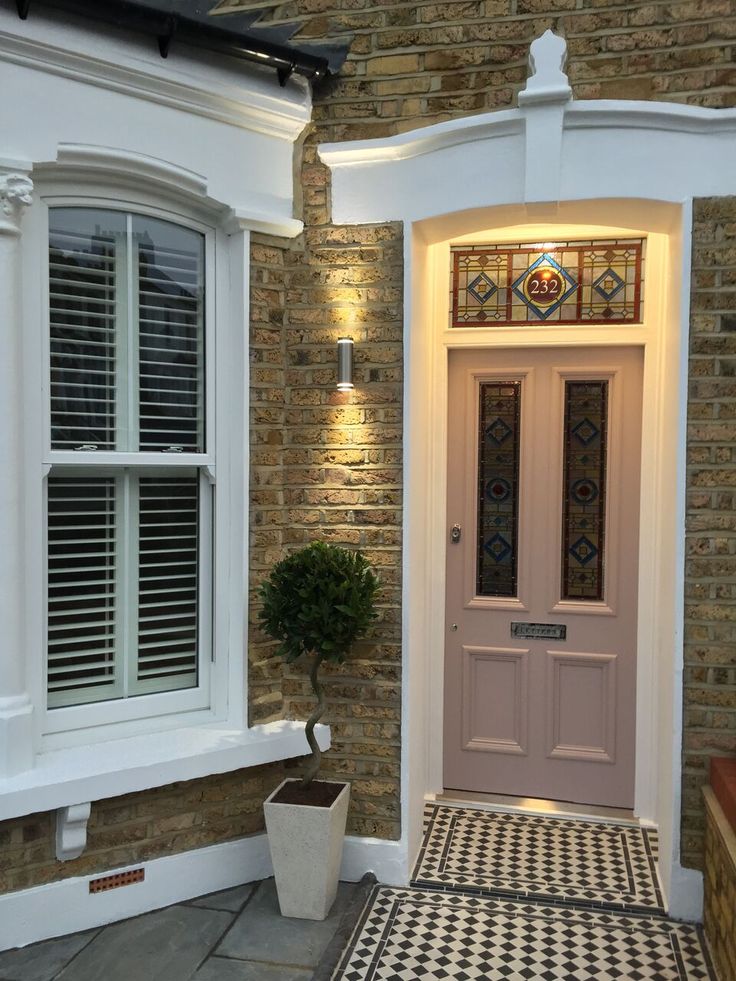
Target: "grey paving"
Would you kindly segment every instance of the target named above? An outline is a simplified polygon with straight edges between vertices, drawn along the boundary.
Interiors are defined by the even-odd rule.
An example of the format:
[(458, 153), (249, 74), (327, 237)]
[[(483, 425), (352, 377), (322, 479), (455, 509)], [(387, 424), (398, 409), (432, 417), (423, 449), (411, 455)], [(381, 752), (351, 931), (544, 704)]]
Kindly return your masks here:
[(312, 975), (311, 969), (306, 969), (271, 965), (261, 962), (238, 961), (214, 956), (208, 959), (202, 967), (194, 976), (193, 981), (311, 981)]
[(191, 901), (188, 905), (235, 912), (239, 912), (257, 887), (258, 883), (253, 883), (210, 894)]
[(0, 980), (5, 981), (52, 981), (67, 963), (95, 938), (99, 931), (91, 930), (35, 944), (31, 946), (0, 953)]
[(216, 951), (218, 956), (290, 966), (315, 967), (334, 934), (356, 888), (356, 884), (340, 883), (337, 898), (328, 918), (323, 921), (317, 921), (283, 918), (279, 914), (274, 880), (266, 880), (260, 887), (252, 899), (240, 914)]
[(149, 978), (158, 981), (185, 981), (191, 977), (233, 920), (233, 913), (188, 906), (174, 906), (165, 909), (114, 924), (106, 928), (58, 975), (59, 981), (142, 981)]

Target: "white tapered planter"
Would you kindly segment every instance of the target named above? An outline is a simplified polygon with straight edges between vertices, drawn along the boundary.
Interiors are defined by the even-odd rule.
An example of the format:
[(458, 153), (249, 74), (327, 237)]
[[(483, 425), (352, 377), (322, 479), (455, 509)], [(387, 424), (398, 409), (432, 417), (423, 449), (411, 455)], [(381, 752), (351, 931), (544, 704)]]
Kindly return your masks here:
[(336, 897), (350, 794), (350, 784), (345, 784), (330, 808), (300, 804), (276, 803), (273, 799), (285, 784), (297, 781), (287, 780), (278, 786), (264, 803), (265, 819), (281, 914), (290, 917), (317, 920), (325, 920)]

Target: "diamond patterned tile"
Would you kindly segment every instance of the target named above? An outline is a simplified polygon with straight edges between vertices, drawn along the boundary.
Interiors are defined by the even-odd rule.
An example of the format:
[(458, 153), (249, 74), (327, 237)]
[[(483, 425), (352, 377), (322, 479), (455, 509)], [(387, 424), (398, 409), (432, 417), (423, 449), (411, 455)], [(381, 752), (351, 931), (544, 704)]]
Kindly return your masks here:
[(699, 927), (650, 916), (604, 912), (600, 910), (546, 906), (534, 902), (376, 886), (361, 920), (332, 981), (494, 981), (536, 979), (551, 981), (715, 981)]
[(641, 912), (664, 913), (663, 904), (656, 876), (656, 834), (652, 831), (631, 826), (429, 805), (425, 819), (425, 838), (412, 881), (415, 886), (449, 891), (507, 895)]

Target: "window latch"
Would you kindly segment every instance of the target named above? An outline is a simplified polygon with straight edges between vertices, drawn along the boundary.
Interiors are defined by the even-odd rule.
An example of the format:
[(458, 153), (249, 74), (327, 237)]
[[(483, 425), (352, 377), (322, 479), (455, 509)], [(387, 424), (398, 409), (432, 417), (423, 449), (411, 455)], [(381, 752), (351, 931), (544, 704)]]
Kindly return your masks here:
[(98, 448), (97, 444), (82, 444), (75, 447), (75, 451), (96, 451)]
[(162, 450), (162, 452), (167, 453), (183, 453), (183, 446), (179, 445), (170, 445)]

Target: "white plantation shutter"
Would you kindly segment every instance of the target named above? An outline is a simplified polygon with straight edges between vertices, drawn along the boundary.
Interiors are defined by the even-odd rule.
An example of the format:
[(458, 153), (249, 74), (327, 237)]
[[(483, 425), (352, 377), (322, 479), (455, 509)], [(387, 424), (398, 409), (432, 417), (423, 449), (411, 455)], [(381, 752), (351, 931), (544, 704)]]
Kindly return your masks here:
[[(200, 565), (211, 535), (201, 500), (213, 491), (198, 467), (175, 465), (171, 453), (205, 453), (204, 235), (156, 218), (97, 209), (59, 208), (50, 210), (49, 262), (51, 451), (75, 450), (74, 466), (53, 463), (48, 480), (48, 698), (49, 708), (195, 687), (199, 681), (202, 592)], [(127, 451), (126, 464), (105, 461), (96, 462), (98, 451)], [(161, 453), (160, 462), (131, 463), (130, 453)]]
[(48, 685), (50, 704), (61, 705), (75, 701), (78, 690), (86, 690), (88, 698), (109, 696), (115, 685), (116, 547), (115, 479), (111, 478), (79, 478), (50, 477), (48, 483)]
[(172, 447), (185, 452), (195, 452), (203, 450), (203, 395), (202, 266), (201, 243), (190, 239), (189, 249), (159, 246), (143, 243), (139, 246), (140, 404), (140, 449), (166, 449)]
[(180, 675), (194, 683), (197, 667), (198, 575), (198, 477), (158, 479), (141, 478), (139, 486), (139, 569), (137, 674), (140, 681), (165, 678)]
[(85, 235), (75, 231), (73, 223), (58, 220), (50, 229), (49, 270), (51, 389), (51, 442), (54, 449), (74, 449), (85, 444), (104, 449), (115, 449), (116, 290), (115, 238), (111, 235)]

